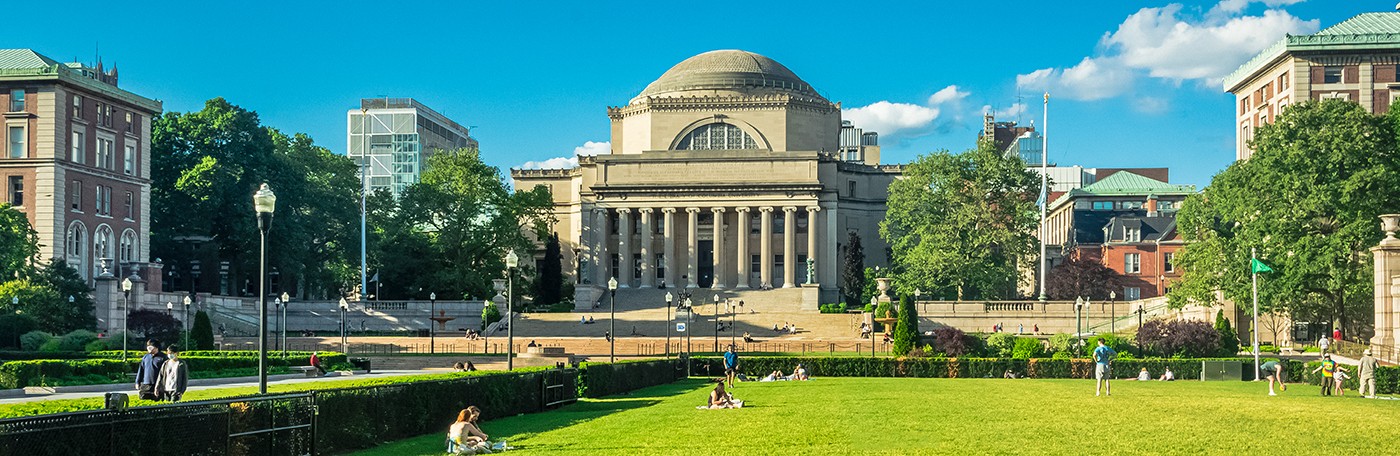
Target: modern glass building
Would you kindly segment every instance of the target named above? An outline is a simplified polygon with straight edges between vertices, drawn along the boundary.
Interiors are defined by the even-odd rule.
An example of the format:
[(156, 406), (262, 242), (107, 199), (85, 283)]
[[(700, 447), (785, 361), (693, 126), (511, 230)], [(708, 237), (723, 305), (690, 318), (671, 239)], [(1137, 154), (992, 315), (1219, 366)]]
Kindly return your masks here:
[(362, 166), (366, 166), (365, 179), (370, 190), (388, 189), (398, 198), (409, 185), (417, 182), (429, 158), (436, 152), (478, 147), (478, 142), (470, 136), (469, 128), (463, 126), (411, 98), (362, 98), (360, 109), (347, 111), (347, 130), (348, 156)]

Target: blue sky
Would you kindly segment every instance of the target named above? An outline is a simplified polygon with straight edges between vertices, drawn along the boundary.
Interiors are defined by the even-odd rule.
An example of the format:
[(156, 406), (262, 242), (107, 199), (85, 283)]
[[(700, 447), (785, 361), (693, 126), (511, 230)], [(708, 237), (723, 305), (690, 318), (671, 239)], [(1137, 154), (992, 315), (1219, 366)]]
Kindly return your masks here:
[(58, 12), (50, 2), (26, 1), (8, 5), (6, 31), (0, 35), (0, 48), (32, 48), (55, 59), (93, 61), (98, 47), (105, 63), (119, 65), (123, 88), (164, 101), (166, 111), (197, 111), (206, 99), (220, 96), (259, 113), (266, 125), (312, 135), (319, 143), (341, 154), (345, 149), (345, 114), (364, 96), (414, 97), (474, 130), (488, 163), (504, 168), (569, 156), (609, 137), (605, 107), (623, 104), (673, 64), (702, 51), (737, 48), (764, 54), (784, 64), (846, 110), (846, 118), (881, 133), (884, 162), (902, 162), (936, 149), (963, 150), (973, 145), (984, 108), (1000, 111), (1003, 119), (1041, 122), (1041, 91), (1052, 92), (1049, 135), (1052, 161), (1106, 167), (1170, 166), (1173, 182), (1202, 185), (1233, 160), (1232, 98), (1220, 88), (1219, 78), (1285, 33), (1308, 33), (1363, 12), (1392, 10), (1391, 2), (1339, 0), (1233, 0), (1177, 3), (1113, 1), (1008, 1), (998, 4), (979, 2), (707, 2), (702, 4), (663, 2), (408, 2), (404, 8), (366, 2), (207, 2), (114, 6), (110, 3), (69, 2)]

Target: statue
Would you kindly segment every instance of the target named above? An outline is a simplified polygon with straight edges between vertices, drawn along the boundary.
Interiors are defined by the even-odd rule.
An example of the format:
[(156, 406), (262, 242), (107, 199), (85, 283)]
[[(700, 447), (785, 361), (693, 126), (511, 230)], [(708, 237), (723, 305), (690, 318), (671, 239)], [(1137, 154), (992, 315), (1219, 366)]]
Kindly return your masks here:
[(806, 284), (810, 285), (815, 283), (815, 259), (809, 256), (806, 260)]

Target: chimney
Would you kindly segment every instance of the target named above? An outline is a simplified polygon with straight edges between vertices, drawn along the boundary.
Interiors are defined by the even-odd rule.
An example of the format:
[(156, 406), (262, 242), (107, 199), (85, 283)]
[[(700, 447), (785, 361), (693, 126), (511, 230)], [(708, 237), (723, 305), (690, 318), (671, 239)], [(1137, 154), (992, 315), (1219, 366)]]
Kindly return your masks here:
[(1145, 208), (1147, 212), (1147, 217), (1154, 217), (1158, 215), (1158, 205), (1157, 196), (1154, 194), (1149, 194), (1149, 195), (1145, 204)]

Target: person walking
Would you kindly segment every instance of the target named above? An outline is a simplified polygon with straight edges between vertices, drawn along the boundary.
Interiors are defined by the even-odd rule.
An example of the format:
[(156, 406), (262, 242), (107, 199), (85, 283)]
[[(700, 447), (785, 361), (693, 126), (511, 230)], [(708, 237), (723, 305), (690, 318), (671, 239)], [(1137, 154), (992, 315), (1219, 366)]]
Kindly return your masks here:
[(1334, 375), (1336, 371), (1337, 363), (1331, 359), (1330, 354), (1323, 356), (1323, 360), (1320, 366), (1311, 372), (1316, 373), (1320, 371), (1323, 375), (1321, 381), (1321, 390), (1320, 394), (1324, 396), (1331, 396), (1334, 388)]
[(159, 350), (153, 346), (147, 346), (147, 353), (143, 356), (138, 364), (138, 369), (136, 375), (136, 387), (139, 399), (152, 400), (160, 400), (156, 394), (155, 389), (163, 363), (166, 358), (158, 356)]
[(179, 347), (172, 345), (165, 350), (169, 358), (162, 364), (156, 385), (157, 396), (164, 400), (175, 402), (180, 401), (188, 386), (188, 366), (179, 357)]
[(1097, 342), (1098, 346), (1093, 352), (1093, 358), (1095, 362), (1096, 392), (1096, 397), (1101, 394), (1111, 396), (1111, 390), (1110, 381), (1112, 376), (1111, 369), (1111, 362), (1116, 356), (1116, 352), (1107, 346), (1101, 337)]
[(737, 375), (737, 370), (739, 366), (739, 359), (737, 354), (733, 345), (729, 345), (724, 355), (724, 365), (727, 381), (730, 388), (732, 388), (735, 379)]
[(1359, 361), (1358, 371), (1359, 389), (1360, 395), (1366, 398), (1376, 398), (1375, 385), (1375, 375), (1378, 363), (1377, 359), (1373, 357), (1370, 348), (1363, 350), (1363, 356)]
[(1326, 335), (1319, 339), (1318, 345), (1320, 352), (1324, 355), (1328, 354), (1328, 350), (1330, 345), (1330, 341)]
[(1286, 391), (1286, 385), (1284, 382), (1284, 368), (1282, 364), (1275, 360), (1271, 360), (1264, 363), (1260, 366), (1260, 374), (1268, 379), (1269, 385), (1269, 396), (1276, 396), (1274, 385), (1276, 381), (1282, 391)]

